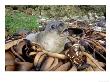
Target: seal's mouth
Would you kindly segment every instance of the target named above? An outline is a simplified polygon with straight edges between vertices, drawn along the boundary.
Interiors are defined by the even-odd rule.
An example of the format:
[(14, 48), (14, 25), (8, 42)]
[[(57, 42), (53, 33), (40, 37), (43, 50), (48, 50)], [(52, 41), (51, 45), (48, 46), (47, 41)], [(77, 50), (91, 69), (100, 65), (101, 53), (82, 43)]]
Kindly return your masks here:
[(71, 35), (82, 36), (84, 34), (84, 30), (80, 28), (68, 28), (64, 30), (61, 34), (63, 34), (65, 36), (73, 36)]
[(82, 29), (78, 28), (68, 28), (68, 32), (71, 34), (80, 35), (84, 33), (84, 31)]

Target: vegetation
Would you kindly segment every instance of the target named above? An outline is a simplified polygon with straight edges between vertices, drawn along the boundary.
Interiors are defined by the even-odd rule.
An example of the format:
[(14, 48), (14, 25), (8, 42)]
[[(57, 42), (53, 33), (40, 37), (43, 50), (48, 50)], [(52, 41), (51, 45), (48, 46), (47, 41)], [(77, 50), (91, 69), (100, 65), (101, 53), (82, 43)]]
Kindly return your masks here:
[(97, 5), (99, 6), (95, 5), (94, 6), (90, 5), (73, 5), (75, 6), (71, 5), (51, 5), (53, 6), (49, 5), (19, 5), (21, 6), (17, 5), (7, 5), (6, 7), (5, 24), (6, 28), (7, 28), (11, 29), (9, 30), (11, 34), (12, 33), (15, 32), (17, 29), (22, 28), (34, 29), (38, 28), (39, 24), (39, 16), (42, 16), (48, 18), (52, 18), (57, 19), (61, 17), (62, 19), (63, 17), (72, 18), (74, 16), (80, 16), (87, 15), (89, 11), (90, 12), (93, 12), (98, 14), (99, 15), (104, 15), (106, 12), (106, 6), (102, 5)]

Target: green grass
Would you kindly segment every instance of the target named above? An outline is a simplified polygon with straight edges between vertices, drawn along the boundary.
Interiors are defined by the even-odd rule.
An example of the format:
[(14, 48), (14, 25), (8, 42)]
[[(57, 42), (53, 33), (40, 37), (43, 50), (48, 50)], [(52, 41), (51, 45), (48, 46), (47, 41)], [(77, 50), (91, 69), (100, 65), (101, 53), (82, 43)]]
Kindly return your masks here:
[(25, 29), (25, 28), (30, 30), (35, 29), (37, 29), (39, 25), (37, 21), (37, 19), (38, 21), (37, 16), (28, 15), (22, 12), (16, 11), (10, 11), (12, 12), (7, 12), (5, 16), (5, 27), (9, 28), (9, 31), (12, 35), (15, 31), (16, 32), (17, 29), (23, 29), (21, 28)]

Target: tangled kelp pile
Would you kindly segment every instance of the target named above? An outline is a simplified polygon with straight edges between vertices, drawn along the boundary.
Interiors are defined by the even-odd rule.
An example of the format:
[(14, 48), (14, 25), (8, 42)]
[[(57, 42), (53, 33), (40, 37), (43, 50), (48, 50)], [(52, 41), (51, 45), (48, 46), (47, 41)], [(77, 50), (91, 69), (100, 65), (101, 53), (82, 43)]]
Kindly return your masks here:
[[(8, 37), (6, 40), (5, 49), (5, 70), (8, 71), (105, 71), (106, 69), (106, 32), (103, 30), (96, 30), (91, 27), (87, 22), (78, 21), (74, 21), (68, 24), (68, 28), (64, 31), (69, 34), (68, 35), (67, 37), (69, 41), (65, 43), (63, 52), (57, 53), (56, 53), (48, 51), (41, 46), (41, 45), (30, 41), (25, 38), (24, 35), (26, 33), (22, 33), (18, 35), (16, 39), (15, 36)], [(77, 27), (74, 26), (76, 25)], [(84, 28), (81, 28), (82, 27)]]

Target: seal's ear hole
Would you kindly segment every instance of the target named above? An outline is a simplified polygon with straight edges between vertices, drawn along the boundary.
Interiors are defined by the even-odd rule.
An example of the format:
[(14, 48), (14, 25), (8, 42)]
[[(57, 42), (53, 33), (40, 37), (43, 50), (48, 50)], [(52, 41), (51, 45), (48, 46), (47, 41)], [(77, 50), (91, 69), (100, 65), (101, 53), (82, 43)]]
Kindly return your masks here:
[(55, 25), (52, 25), (51, 28), (54, 29), (55, 29)]

